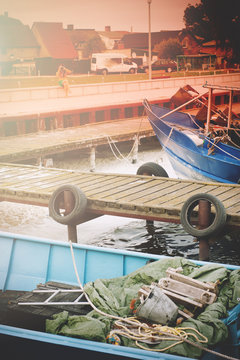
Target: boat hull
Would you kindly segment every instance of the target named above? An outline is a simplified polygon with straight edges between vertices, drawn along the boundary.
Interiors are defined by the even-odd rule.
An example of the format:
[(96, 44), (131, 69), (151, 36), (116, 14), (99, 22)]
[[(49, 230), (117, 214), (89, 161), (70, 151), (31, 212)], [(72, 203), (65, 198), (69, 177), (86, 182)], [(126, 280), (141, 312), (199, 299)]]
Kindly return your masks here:
[(240, 150), (236, 148), (233, 148), (225, 144), (218, 144), (218, 148), (215, 149), (213, 154), (208, 155), (209, 149), (212, 145), (209, 139), (202, 140), (195, 135), (192, 136), (188, 135), (192, 133), (189, 130), (198, 131), (194, 123), (191, 125), (189, 119), (184, 124), (184, 115), (187, 116), (187, 114), (181, 114), (180, 122), (178, 125), (184, 126), (188, 130), (182, 131), (177, 130), (174, 126), (171, 126), (173, 114), (172, 114), (170, 119), (162, 121), (159, 117), (166, 114), (166, 108), (162, 114), (160, 107), (153, 106), (151, 110), (147, 109), (148, 118), (161, 145), (168, 155), (170, 160), (174, 166), (183, 176), (203, 179), (212, 180), (227, 183), (237, 183), (240, 178)]
[[(69, 243), (5, 233), (0, 233), (0, 290), (19, 290), (32, 291), (40, 282), (55, 281), (78, 285), (72, 261)], [(51, 334), (39, 331), (29, 330), (22, 327), (9, 326), (0, 324), (0, 342), (1, 350), (6, 352), (11, 358), (20, 354), (25, 359), (42, 359), (47, 354), (59, 359), (64, 359), (68, 356), (76, 355), (85, 358), (93, 356), (98, 359), (126, 358), (143, 359), (161, 359), (178, 360), (185, 359), (184, 357), (158, 353), (135, 348), (125, 347)], [(123, 276), (143, 266), (148, 262), (166, 258), (165, 256), (141, 253), (82, 245), (72, 244), (79, 274), (82, 284), (100, 278), (113, 278), (117, 276)], [(240, 304), (230, 312), (234, 319), (240, 317)], [(230, 270), (240, 269), (237, 265), (227, 265)], [(199, 261), (194, 262), (203, 266), (207, 262)], [(230, 351), (227, 347), (226, 352), (231, 353), (232, 345)]]

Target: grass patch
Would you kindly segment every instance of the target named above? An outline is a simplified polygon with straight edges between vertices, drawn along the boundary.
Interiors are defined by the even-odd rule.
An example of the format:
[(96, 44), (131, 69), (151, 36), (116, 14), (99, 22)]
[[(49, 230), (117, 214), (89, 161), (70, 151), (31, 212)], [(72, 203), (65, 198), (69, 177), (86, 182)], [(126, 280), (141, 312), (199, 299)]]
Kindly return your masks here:
[[(99, 83), (118, 82), (129, 81), (148, 80), (149, 75), (145, 73), (139, 73), (137, 74), (109, 74), (105, 76), (101, 75), (81, 75), (69, 76), (68, 78), (70, 85), (90, 84)], [(27, 88), (37, 87), (52, 86), (58, 86), (58, 79), (54, 76), (36, 76), (32, 77), (28, 76), (23, 77), (0, 77), (0, 89)], [(169, 73), (164, 73), (160, 71), (154, 71), (152, 74), (152, 79), (157, 79), (173, 77), (185, 77), (190, 76), (209, 75), (225, 73), (227, 72), (219, 70), (220, 71), (196, 71), (182, 72), (184, 71)]]

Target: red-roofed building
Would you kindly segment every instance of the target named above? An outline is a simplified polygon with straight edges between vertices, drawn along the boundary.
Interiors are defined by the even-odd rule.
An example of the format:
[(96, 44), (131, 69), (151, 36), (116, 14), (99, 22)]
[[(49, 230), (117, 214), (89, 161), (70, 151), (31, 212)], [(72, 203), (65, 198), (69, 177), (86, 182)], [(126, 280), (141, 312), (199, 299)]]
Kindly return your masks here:
[(32, 27), (32, 31), (41, 47), (39, 57), (49, 57), (55, 59), (78, 59), (78, 54), (74, 47), (70, 38), (66, 32), (63, 28), (63, 23), (35, 22)]

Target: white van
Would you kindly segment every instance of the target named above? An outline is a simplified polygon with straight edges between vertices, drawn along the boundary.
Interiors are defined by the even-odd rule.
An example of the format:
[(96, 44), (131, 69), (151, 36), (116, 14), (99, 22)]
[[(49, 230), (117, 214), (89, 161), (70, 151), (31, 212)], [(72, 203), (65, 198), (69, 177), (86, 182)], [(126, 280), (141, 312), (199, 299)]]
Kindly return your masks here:
[(91, 63), (91, 72), (93, 72), (99, 74), (107, 75), (109, 73), (130, 73), (132, 74), (137, 72), (137, 64), (135, 63), (125, 55), (124, 54), (114, 53), (94, 53), (96, 54), (92, 54)]

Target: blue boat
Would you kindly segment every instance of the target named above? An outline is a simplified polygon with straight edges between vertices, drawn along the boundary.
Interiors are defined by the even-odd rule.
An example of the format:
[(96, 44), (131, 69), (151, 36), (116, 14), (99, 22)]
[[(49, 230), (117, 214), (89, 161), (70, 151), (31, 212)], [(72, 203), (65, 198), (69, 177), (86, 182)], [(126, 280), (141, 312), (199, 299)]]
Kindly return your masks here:
[[(211, 180), (226, 183), (236, 183), (240, 182), (240, 146), (225, 142), (224, 139), (229, 138), (230, 131), (234, 131), (238, 140), (240, 139), (240, 119), (233, 119), (238, 128), (233, 128), (231, 110), (229, 112), (230, 119), (222, 118), (225, 122), (221, 127), (213, 125), (211, 118), (212, 110), (208, 112), (205, 124), (193, 115), (178, 111), (184, 106), (199, 100), (201, 96), (197, 96), (173, 110), (155, 105), (150, 105), (148, 101), (144, 99), (144, 106), (146, 110), (148, 118), (157, 137), (162, 147), (166, 152), (173, 167), (177, 174), (183, 177), (192, 178), (199, 180)], [(204, 87), (209, 88), (208, 108), (212, 108), (211, 100), (213, 88), (226, 91), (230, 91), (230, 100), (232, 99), (235, 90), (239, 91), (239, 87), (216, 86), (204, 85)], [(231, 103), (228, 107), (231, 109)]]
[[(51, 281), (78, 286), (79, 282), (76, 275), (78, 272), (80, 280), (83, 285), (97, 279), (110, 279), (125, 276), (141, 268), (147, 264), (153, 265), (158, 260), (173, 259), (168, 257), (134, 252), (75, 244), (70, 245), (66, 242), (62, 242), (0, 232), (0, 295), (13, 291), (31, 291), (36, 288), (37, 284)], [(44, 356), (48, 358), (53, 357), (59, 359), (65, 359), (70, 356), (86, 359), (93, 356), (97, 359), (159, 359), (180, 360), (193, 358), (144, 350), (139, 348), (126, 346), (118, 346), (110, 344), (53, 334), (26, 328), (22, 326), (14, 326), (14, 322), (10, 324), (0, 324), (0, 341), (1, 351), (11, 359), (19, 355), (25, 359), (42, 359)], [(229, 337), (226, 343), (222, 344), (217, 350), (237, 357), (239, 346), (240, 303), (229, 312), (228, 318), (222, 319), (229, 329)], [(230, 270), (239, 270), (240, 266), (228, 265), (221, 265)], [(214, 355), (209, 358), (207, 353), (200, 359), (219, 359)], [(198, 261), (193, 263), (201, 267), (209, 263)]]

